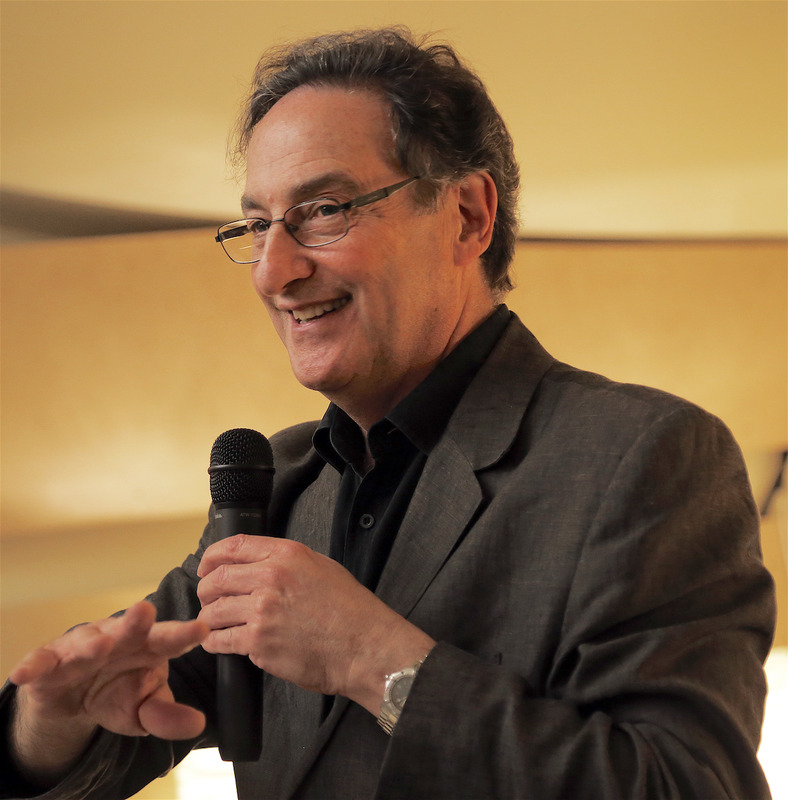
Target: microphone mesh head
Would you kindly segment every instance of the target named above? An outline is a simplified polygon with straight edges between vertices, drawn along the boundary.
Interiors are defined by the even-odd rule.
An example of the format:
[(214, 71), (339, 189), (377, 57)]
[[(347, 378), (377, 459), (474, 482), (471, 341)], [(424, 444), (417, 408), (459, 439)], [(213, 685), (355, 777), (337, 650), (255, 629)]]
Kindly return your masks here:
[(212, 447), (209, 467), (211, 496), (214, 503), (260, 504), (267, 507), (271, 495), (273, 480), (273, 456), (271, 447), (267, 439), (257, 431), (241, 428), (226, 431), (219, 436)]

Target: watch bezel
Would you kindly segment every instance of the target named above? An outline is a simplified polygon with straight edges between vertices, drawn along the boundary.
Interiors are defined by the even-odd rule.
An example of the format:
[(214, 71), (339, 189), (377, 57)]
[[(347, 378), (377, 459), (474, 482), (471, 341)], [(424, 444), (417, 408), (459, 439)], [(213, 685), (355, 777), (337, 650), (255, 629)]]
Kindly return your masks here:
[[(414, 680), (424, 660), (387, 675), (378, 721), (381, 727), (391, 736), (407, 700)], [(406, 694), (402, 699), (399, 705), (392, 699), (392, 689), (404, 679), (410, 679), (410, 684)]]

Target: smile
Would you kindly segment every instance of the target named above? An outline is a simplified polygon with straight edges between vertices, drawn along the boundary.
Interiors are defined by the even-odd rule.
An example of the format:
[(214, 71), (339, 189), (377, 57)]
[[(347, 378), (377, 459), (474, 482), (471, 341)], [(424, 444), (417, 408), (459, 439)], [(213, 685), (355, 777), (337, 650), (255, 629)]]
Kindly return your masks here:
[(315, 304), (298, 309), (290, 312), (293, 316), (296, 322), (300, 324), (317, 319), (342, 308), (350, 301), (350, 297), (346, 296), (329, 302)]

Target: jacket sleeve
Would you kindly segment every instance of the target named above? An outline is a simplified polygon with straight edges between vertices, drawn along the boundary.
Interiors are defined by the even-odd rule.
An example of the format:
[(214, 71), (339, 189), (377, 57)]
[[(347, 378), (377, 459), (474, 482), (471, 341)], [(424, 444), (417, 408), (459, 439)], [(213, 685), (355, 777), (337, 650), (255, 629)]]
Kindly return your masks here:
[(601, 494), (596, 513), (589, 522), (564, 609), (560, 636), (546, 684), (538, 691), (521, 676), (503, 667), (486, 663), (448, 643), (439, 643), (421, 668), (389, 746), (377, 793), (381, 800), (409, 800), (413, 798), (533, 798), (537, 800), (643, 800), (647, 798), (764, 800), (770, 793), (756, 758), (765, 693), (763, 666), (774, 629), (774, 588), (761, 560), (757, 514), (739, 451), (723, 423), (694, 407), (684, 406), (655, 420), (633, 442)]
[[(167, 741), (152, 737), (127, 737), (100, 730), (70, 773), (58, 785), (43, 794), (16, 773), (9, 755), (7, 740), (16, 687), (9, 683), (0, 691), (0, 731), (4, 744), (0, 753), (0, 798), (37, 798), (41, 800), (118, 800), (132, 796), (153, 780), (167, 773), (194, 748), (215, 745), (214, 712), (215, 660), (199, 647), (189, 653), (170, 662), (170, 685), (177, 700), (205, 711), (208, 722), (205, 732), (198, 739), (185, 741)], [(208, 524), (197, 553), (189, 556), (182, 566), (168, 573), (155, 593), (147, 598), (157, 606), (157, 619), (187, 619), (195, 617), (199, 607), (195, 592), (197, 567), (201, 553), (211, 541), (213, 526)]]
[[(0, 798), (38, 798), (42, 800), (119, 800), (133, 795), (153, 780), (168, 772), (194, 748), (216, 746), (216, 658), (198, 647), (185, 655), (170, 661), (169, 685), (176, 700), (204, 711), (207, 721), (206, 729), (198, 739), (183, 741), (167, 741), (151, 737), (124, 737), (101, 730), (73, 770), (58, 786), (42, 795), (16, 775), (8, 753), (7, 739), (15, 687), (8, 683), (0, 692)], [(271, 438), (277, 471), (271, 507), (272, 525), (281, 525), (280, 518), (286, 518), (290, 497), (313, 478), (316, 467), (311, 455), (311, 437), (317, 423), (311, 421), (283, 431)], [(209, 511), (209, 520), (195, 553), (189, 555), (182, 564), (166, 575), (155, 592), (147, 598), (157, 607), (157, 620), (192, 619), (199, 613), (200, 604), (196, 594), (197, 571), (203, 552), (217, 539), (212, 506)]]

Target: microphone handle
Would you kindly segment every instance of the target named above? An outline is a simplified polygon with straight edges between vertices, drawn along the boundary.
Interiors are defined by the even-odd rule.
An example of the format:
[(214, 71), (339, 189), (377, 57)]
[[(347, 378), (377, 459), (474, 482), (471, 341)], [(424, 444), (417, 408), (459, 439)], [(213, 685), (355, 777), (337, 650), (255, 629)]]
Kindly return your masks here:
[[(258, 761), (262, 751), (263, 714), (263, 672), (246, 656), (238, 654), (218, 654), (217, 659), (217, 695), (218, 745), (221, 758), (225, 761)], [(265, 508), (259, 505), (242, 506), (233, 504), (215, 504), (215, 523), (220, 539), (240, 534), (265, 535)]]

